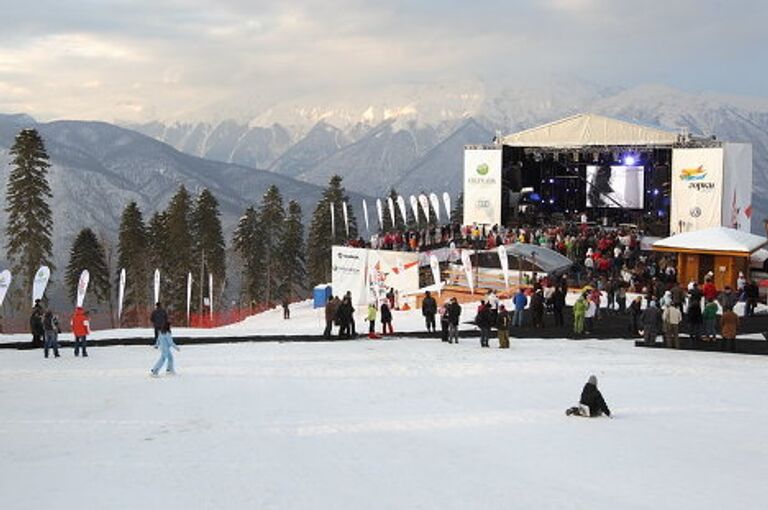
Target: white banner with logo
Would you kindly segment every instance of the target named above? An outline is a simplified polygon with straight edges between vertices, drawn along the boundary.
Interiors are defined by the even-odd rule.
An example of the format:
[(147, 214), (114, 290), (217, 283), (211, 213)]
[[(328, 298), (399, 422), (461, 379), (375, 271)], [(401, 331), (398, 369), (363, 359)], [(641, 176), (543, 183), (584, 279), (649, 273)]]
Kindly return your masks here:
[(501, 224), (501, 177), (502, 155), (501, 149), (466, 149), (464, 153), (464, 225), (478, 224), (493, 225)]
[(382, 230), (384, 229), (383, 216), (383, 211), (381, 198), (376, 200), (376, 205), (378, 217), (379, 225), (379, 229)]
[(126, 280), (126, 272), (125, 268), (121, 268), (119, 279), (118, 296), (118, 311), (117, 318), (119, 323), (121, 318), (123, 309), (125, 292)]
[(367, 300), (366, 290), (368, 250), (360, 248), (356, 248), (337, 246), (332, 246), (332, 287), (334, 295), (342, 296), (347, 292), (351, 292), (353, 305), (357, 305), (366, 304)]
[(417, 198), (413, 195), (409, 195), (409, 201), (414, 219), (414, 223), (418, 223), (418, 202)]
[(6, 295), (12, 281), (12, 276), (10, 271), (6, 269), (0, 272), (0, 306), (2, 306)]
[(672, 158), (670, 224), (670, 233), (678, 233), (721, 226), (723, 193), (723, 148), (699, 148), (697, 149), (674, 149)]
[(435, 286), (441, 284), (441, 274), (439, 265), (439, 261), (435, 255), (430, 255), (429, 259), (430, 265), (431, 270)]
[(400, 252), (385, 250), (368, 250), (368, 265), (371, 273), (385, 294), (391, 287), (401, 294), (411, 293), (419, 290), (419, 254), (415, 252)]
[(89, 272), (87, 269), (82, 271), (79, 280), (77, 288), (76, 305), (78, 307), (82, 307), (83, 305), (89, 282)]
[(192, 287), (193, 285), (192, 274), (190, 271), (188, 274), (186, 290), (186, 312), (187, 324), (189, 325), (190, 321), (191, 309)]
[(369, 217), (367, 205), (367, 203), (365, 199), (363, 199), (362, 204), (363, 208), (364, 218), (366, 228), (366, 232), (370, 232)]
[(38, 270), (36, 274), (33, 282), (32, 297), (32, 304), (34, 305), (36, 301), (43, 298), (50, 276), (50, 268), (47, 266), (41, 266)]
[(159, 269), (155, 269), (153, 282), (154, 294), (154, 303), (158, 303), (160, 300), (160, 273)]
[(509, 274), (508, 257), (506, 249), (504, 245), (497, 246), (498, 257), (499, 257), (505, 283), (505, 287), (509, 289)]
[(396, 228), (395, 214), (394, 203), (392, 197), (388, 197), (387, 200), (390, 215), (391, 223), (393, 229)]
[(473, 272), (472, 268), (470, 252), (467, 250), (462, 250), (461, 255), (461, 259), (463, 267), (469, 288), (471, 293), (474, 293), (474, 289)]
[(751, 231), (753, 177), (752, 156), (752, 144), (726, 143), (724, 147), (723, 194), (722, 225), (739, 230), (747, 232)]
[(436, 218), (436, 219), (439, 223), (441, 219), (440, 206), (439, 199), (435, 193), (430, 193), (429, 198), (432, 208), (434, 211)]
[(428, 224), (430, 220), (429, 201), (428, 197), (424, 194), (420, 194), (418, 198), (420, 204), (427, 222)]
[(451, 216), (451, 198), (449, 193), (448, 192), (444, 192), (442, 196), (445, 209), (446, 213), (447, 223), (450, 223), (452, 219)]
[(398, 195), (397, 200), (397, 204), (404, 224), (408, 223), (407, 222), (407, 214), (406, 205), (404, 197)]

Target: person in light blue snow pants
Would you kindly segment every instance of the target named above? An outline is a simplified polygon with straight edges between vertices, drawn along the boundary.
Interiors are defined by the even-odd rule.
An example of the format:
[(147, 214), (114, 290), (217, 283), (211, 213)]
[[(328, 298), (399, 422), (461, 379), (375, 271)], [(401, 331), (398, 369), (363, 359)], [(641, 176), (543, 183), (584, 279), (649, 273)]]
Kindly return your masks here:
[(174, 368), (174, 360), (172, 352), (172, 349), (179, 351), (179, 348), (173, 340), (170, 329), (170, 324), (167, 323), (162, 326), (157, 338), (155, 345), (155, 349), (159, 348), (161, 352), (160, 358), (151, 370), (152, 375), (157, 375), (159, 371), (167, 361), (166, 371), (170, 374), (175, 373)]

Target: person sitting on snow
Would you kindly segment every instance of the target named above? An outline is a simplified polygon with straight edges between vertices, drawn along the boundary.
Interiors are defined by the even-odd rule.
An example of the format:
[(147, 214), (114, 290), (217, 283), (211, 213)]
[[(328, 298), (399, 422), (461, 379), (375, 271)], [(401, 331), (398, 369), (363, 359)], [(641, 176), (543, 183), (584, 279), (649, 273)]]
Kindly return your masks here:
[(582, 391), (579, 406), (574, 406), (566, 410), (566, 416), (574, 415), (588, 417), (597, 417), (603, 414), (611, 418), (610, 411), (601, 393), (597, 387), (597, 379), (595, 375), (590, 376)]

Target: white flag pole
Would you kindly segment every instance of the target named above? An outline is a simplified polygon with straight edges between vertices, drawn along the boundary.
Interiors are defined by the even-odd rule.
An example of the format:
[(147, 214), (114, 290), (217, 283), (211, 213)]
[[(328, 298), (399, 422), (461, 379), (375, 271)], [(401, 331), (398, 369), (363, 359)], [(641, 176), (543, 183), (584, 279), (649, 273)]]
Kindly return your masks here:
[(121, 318), (123, 309), (125, 292), (126, 280), (126, 271), (123, 267), (120, 272), (118, 294), (118, 315), (117, 317), (119, 325)]
[(159, 269), (155, 269), (154, 276), (154, 302), (155, 304), (159, 302), (160, 300), (160, 273)]
[(187, 326), (190, 326), (191, 312), (191, 302), (193, 281), (192, 280), (192, 273), (189, 271), (187, 281), (186, 298), (187, 296), (186, 310)]
[(213, 277), (212, 273), (209, 273), (209, 306), (210, 304), (209, 312), (211, 320), (213, 320), (213, 307), (214, 303), (213, 299)]
[(367, 203), (365, 199), (363, 199), (362, 203), (363, 207), (364, 219), (366, 228), (366, 232), (370, 233), (369, 218), (368, 212)]

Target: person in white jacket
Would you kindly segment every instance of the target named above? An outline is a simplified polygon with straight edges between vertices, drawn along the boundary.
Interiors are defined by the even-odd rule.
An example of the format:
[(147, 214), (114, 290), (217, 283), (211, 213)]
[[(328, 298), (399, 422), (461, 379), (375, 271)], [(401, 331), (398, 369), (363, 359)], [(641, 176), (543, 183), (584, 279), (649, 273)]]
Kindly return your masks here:
[(159, 371), (167, 361), (166, 372), (169, 374), (175, 374), (174, 365), (174, 360), (172, 352), (172, 348), (179, 352), (179, 348), (175, 343), (171, 334), (170, 324), (166, 322), (162, 327), (159, 333), (155, 344), (155, 348), (160, 349), (161, 353), (160, 357), (154, 366), (151, 370), (152, 376), (157, 376)]
[(669, 305), (664, 308), (662, 319), (664, 327), (665, 344), (669, 347), (680, 348), (679, 335), (679, 325), (682, 320), (682, 313), (678, 307), (671, 305)]

